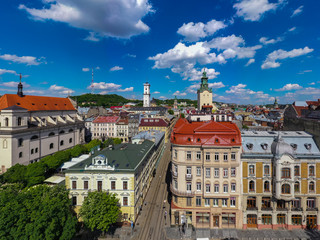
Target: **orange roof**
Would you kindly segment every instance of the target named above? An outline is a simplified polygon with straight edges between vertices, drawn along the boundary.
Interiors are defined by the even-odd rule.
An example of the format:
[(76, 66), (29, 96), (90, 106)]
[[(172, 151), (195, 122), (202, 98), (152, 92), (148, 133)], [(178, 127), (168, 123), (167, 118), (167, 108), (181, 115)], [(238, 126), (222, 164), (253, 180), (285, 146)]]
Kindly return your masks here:
[(117, 122), (117, 121), (119, 117), (117, 116), (100, 116), (96, 118), (93, 122), (94, 123), (113, 123)]
[(0, 99), (0, 110), (10, 107), (15, 105), (26, 109), (29, 111), (66, 111), (71, 110), (75, 111), (76, 110), (69, 99), (67, 98), (52, 97), (40, 96), (24, 95), (26, 96), (21, 97), (16, 94), (4, 94)]
[(172, 132), (171, 137), (171, 143), (181, 145), (203, 145), (212, 146), (241, 146), (241, 134), (236, 124), (229, 122), (217, 122), (213, 121), (203, 122), (188, 122), (185, 118), (180, 118), (177, 122)]

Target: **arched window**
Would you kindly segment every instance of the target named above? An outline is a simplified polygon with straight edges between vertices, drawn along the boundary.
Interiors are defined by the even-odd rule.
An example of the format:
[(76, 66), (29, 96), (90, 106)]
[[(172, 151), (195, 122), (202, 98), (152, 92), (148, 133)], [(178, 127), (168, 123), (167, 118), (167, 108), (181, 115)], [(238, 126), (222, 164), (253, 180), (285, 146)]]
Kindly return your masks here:
[(309, 176), (315, 176), (315, 170), (314, 166), (309, 166)]
[(6, 149), (7, 147), (7, 140), (5, 138), (3, 141), (3, 148)]
[(48, 135), (50, 138), (50, 136), (54, 136), (56, 134), (54, 132), (50, 132)]
[(314, 182), (310, 182), (309, 185), (309, 192), (314, 192), (315, 190), (315, 186)]
[(54, 145), (52, 142), (49, 146), (50, 149), (53, 149)]
[(8, 127), (9, 125), (9, 119), (7, 118), (5, 118), (5, 126)]
[(268, 165), (264, 165), (264, 173), (265, 175), (269, 175), (270, 173), (270, 166)]
[(265, 181), (264, 184), (264, 191), (266, 192), (270, 192), (270, 185), (269, 181)]
[(299, 193), (300, 191), (300, 186), (299, 182), (295, 182), (294, 187), (294, 191), (295, 193)]
[(60, 134), (64, 134), (65, 132), (66, 131), (62, 130), (58, 133)]
[(24, 146), (23, 145), (23, 138), (19, 138), (21, 139), (18, 139), (18, 147)]
[(249, 191), (251, 192), (255, 191), (255, 185), (254, 181), (250, 181), (249, 184)]
[(30, 140), (34, 140), (38, 139), (38, 136), (37, 135), (33, 135), (30, 139)]
[(249, 165), (249, 173), (250, 175), (254, 175), (255, 174), (255, 170), (254, 165)]
[(19, 158), (22, 158), (23, 157), (23, 153), (21, 152), (19, 152)]
[(63, 146), (64, 144), (64, 140), (61, 140), (60, 142), (60, 146)]
[(31, 154), (34, 154), (34, 149), (31, 149)]
[(73, 130), (73, 129), (69, 129), (69, 133), (74, 131)]
[(283, 184), (281, 190), (282, 188), (282, 194), (290, 194), (290, 185), (288, 184)]
[(21, 117), (18, 117), (17, 121), (17, 125), (20, 126), (22, 125), (22, 121)]
[(71, 137), (69, 140), (69, 143), (73, 143), (71, 142), (73, 141)]

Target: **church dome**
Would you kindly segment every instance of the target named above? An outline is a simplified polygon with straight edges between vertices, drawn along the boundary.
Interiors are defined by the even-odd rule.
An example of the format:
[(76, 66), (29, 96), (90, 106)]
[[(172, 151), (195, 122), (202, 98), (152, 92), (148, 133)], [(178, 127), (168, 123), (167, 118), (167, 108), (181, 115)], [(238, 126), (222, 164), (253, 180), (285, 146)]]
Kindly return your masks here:
[(294, 153), (292, 148), (289, 143), (284, 142), (284, 141), (280, 133), (279, 134), (277, 137), (276, 136), (271, 146), (271, 150), (272, 154), (276, 156), (280, 156), (284, 154), (286, 154), (293, 155)]

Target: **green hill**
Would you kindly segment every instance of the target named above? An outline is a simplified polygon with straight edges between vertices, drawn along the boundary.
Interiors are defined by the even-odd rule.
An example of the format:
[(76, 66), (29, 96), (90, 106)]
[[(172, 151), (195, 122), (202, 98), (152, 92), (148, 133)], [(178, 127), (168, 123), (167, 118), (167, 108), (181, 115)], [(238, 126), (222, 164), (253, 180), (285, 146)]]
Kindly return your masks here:
[(96, 106), (101, 106), (106, 107), (122, 105), (129, 102), (139, 103), (143, 102), (139, 100), (130, 100), (116, 94), (108, 94), (104, 95), (98, 94), (82, 94), (84, 95), (74, 96), (70, 96), (73, 100), (77, 101), (78, 105), (79, 106), (83, 107)]

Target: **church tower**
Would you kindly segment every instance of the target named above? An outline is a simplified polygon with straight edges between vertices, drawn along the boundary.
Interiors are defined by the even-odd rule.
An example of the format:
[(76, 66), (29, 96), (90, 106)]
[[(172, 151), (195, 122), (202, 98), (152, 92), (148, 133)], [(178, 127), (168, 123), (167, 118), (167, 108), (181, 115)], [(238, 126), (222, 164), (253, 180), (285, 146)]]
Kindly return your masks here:
[(275, 97), (275, 99), (273, 107), (274, 109), (278, 109), (279, 107), (277, 100), (277, 97)]
[(202, 75), (200, 89), (199, 88), (197, 92), (198, 98), (198, 111), (204, 111), (210, 113), (212, 113), (212, 109), (215, 110), (216, 110), (216, 106), (213, 106), (212, 98), (213, 96), (212, 92), (212, 88), (209, 88), (208, 85), (208, 78), (206, 74), (205, 70), (204, 70)]
[(145, 84), (144, 82), (144, 87), (143, 102), (143, 107), (150, 107), (150, 85), (147, 81)]

